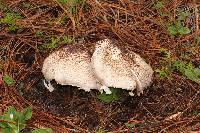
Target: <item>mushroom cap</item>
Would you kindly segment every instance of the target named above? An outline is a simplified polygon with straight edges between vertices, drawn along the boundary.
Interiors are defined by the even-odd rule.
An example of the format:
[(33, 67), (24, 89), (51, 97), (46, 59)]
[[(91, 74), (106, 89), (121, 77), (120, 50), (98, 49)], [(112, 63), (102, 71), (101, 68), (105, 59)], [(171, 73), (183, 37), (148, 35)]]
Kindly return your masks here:
[(135, 63), (136, 64), (131, 67), (132, 69), (135, 73), (141, 84), (141, 87), (144, 88), (148, 87), (152, 82), (152, 79), (154, 71), (153, 70), (150, 65), (145, 62), (143, 58), (141, 58), (138, 54), (134, 53), (131, 54), (134, 54), (135, 60), (134, 58)]
[(120, 88), (129, 90), (133, 90), (137, 87), (138, 95), (142, 93), (144, 88), (150, 85), (153, 72), (153, 71), (149, 65), (138, 55), (133, 52), (127, 51), (124, 49), (124, 46), (120, 47), (114, 44), (111, 40), (107, 39), (106, 39), (96, 43), (95, 51), (94, 52), (92, 56), (91, 63), (96, 77), (104, 86), (111, 87)]
[(70, 85), (80, 87), (80, 89), (84, 89), (86, 91), (90, 91), (90, 89), (98, 89), (100, 86), (93, 74), (92, 69), (90, 62), (91, 54), (88, 49), (84, 45), (74, 44), (72, 45), (68, 45), (65, 47), (54, 52), (47, 57), (44, 61), (43, 65), (42, 72), (46, 80), (51, 81), (49, 80), (55, 79), (56, 82), (62, 85)]
[(91, 60), (91, 62), (95, 75), (99, 81), (100, 82), (106, 86), (109, 87), (113, 87), (127, 89), (133, 90), (132, 89), (136, 88), (136, 83), (132, 76), (130, 69), (130, 66), (128, 62), (124, 60), (123, 59), (121, 52), (119, 48), (114, 46), (108, 39), (105, 39), (105, 40), (97, 42), (97, 44)]

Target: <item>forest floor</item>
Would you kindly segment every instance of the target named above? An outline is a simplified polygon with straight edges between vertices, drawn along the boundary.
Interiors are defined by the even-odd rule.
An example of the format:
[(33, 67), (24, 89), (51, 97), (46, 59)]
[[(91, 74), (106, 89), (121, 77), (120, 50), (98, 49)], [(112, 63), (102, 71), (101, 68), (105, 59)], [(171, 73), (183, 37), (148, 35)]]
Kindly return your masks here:
[[(65, 0), (0, 0), (0, 108), (0, 115), (3, 115), (9, 106), (14, 106), (17, 110), (21, 110), (27, 106), (31, 106), (33, 110), (33, 115), (27, 124), (27, 128), (52, 128), (56, 133), (63, 132), (92, 132), (101, 133), (108, 132), (112, 133), (127, 132), (185, 132), (196, 133), (200, 132), (200, 53), (200, 2), (197, 0), (171, 0), (167, 1), (143, 0), (80, 0), (73, 0), (69, 1)], [(103, 36), (118, 40), (131, 47), (134, 51), (142, 56), (152, 67), (155, 72), (152, 85), (147, 88), (141, 96), (134, 96), (132, 97), (125, 93), (120, 96), (119, 100), (108, 103), (103, 102), (98, 99), (99, 92), (94, 90), (90, 92), (79, 90), (76, 87), (55, 85), (57, 89), (50, 93), (43, 85), (43, 76), (41, 72), (42, 64), (45, 58), (50, 53), (55, 50), (73, 42), (82, 41), (86, 43), (94, 42)]]

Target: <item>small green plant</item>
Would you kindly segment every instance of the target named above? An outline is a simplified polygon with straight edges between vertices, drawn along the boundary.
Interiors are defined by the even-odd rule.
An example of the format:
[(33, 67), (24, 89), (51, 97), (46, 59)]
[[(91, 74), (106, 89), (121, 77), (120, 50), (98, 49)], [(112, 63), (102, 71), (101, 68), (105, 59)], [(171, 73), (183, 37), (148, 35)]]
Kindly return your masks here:
[(168, 27), (168, 31), (169, 31), (171, 35), (175, 35), (179, 34), (184, 35), (188, 34), (192, 31), (187, 27), (185, 25), (184, 27), (182, 23), (187, 17), (191, 16), (191, 13), (187, 11), (185, 11), (181, 9), (179, 9), (178, 12), (178, 18), (177, 18), (175, 23), (174, 23)]
[(183, 26), (179, 20), (177, 23), (173, 24), (168, 27), (168, 30), (171, 35), (178, 35), (176, 34), (184, 35), (188, 34), (192, 31), (187, 27)]
[(126, 124), (125, 122), (125, 126), (131, 131), (129, 132), (135, 132), (133, 131), (136, 125), (135, 123), (131, 123), (127, 122)]
[(159, 1), (154, 4), (154, 8), (157, 9), (160, 14), (161, 17), (168, 16), (169, 20), (167, 21), (163, 21), (164, 25), (167, 25), (167, 29), (169, 33), (173, 36), (178, 35), (185, 35), (190, 33), (192, 31), (186, 26), (184, 26), (184, 21), (185, 21), (187, 17), (191, 16), (191, 13), (188, 11), (184, 11), (183, 9), (179, 8), (177, 10), (177, 19), (175, 20), (171, 19), (174, 17), (172, 17), (173, 15), (169, 12), (164, 12), (163, 7), (164, 9), (164, 5), (165, 6), (163, 1)]
[(200, 83), (200, 66), (198, 67), (194, 67), (192, 63), (193, 62), (185, 63), (184, 61), (180, 60), (173, 60), (171, 57), (171, 55), (169, 51), (168, 53), (165, 49), (161, 49), (160, 51), (163, 55), (164, 58), (162, 59), (165, 59), (160, 61), (161, 66), (162, 67), (155, 70), (155, 71), (160, 78), (162, 79), (166, 78), (171, 79), (171, 74), (176, 71), (180, 72), (180, 73), (186, 77), (187, 77), (187, 79), (191, 80), (197, 83)]
[(8, 75), (6, 73), (3, 77), (3, 80), (8, 86), (12, 86), (14, 83), (14, 79)]
[(44, 32), (42, 31), (37, 31), (36, 34), (37, 37), (40, 37), (44, 35)]
[[(20, 133), (26, 126), (26, 121), (30, 119), (32, 116), (32, 109), (29, 107), (25, 108), (22, 112), (17, 112), (15, 108), (13, 107), (9, 107), (7, 111), (7, 112), (4, 113), (4, 115), (0, 116), (0, 126), (2, 133)], [(40, 129), (34, 128), (36, 129), (33, 129), (32, 133), (52, 133), (52, 130), (50, 129)]]
[(200, 83), (200, 65), (198, 68), (193, 66), (193, 64), (191, 62), (187, 63), (186, 63), (182, 61), (178, 60), (178, 61), (173, 62), (173, 66), (174, 70), (177, 70), (178, 71), (188, 78), (188, 79), (193, 81), (197, 83)]
[(170, 52), (163, 48), (162, 49), (161, 47), (160, 52), (163, 56), (165, 59), (170, 59), (171, 57), (171, 52)]
[(161, 47), (160, 52), (164, 58), (162, 58), (164, 59), (160, 61), (161, 67), (162, 68), (157, 68), (155, 71), (158, 76), (162, 79), (166, 78), (171, 79), (171, 74), (173, 71), (171, 68), (171, 59), (172, 61), (171, 56), (171, 52), (170, 52), (163, 48), (162, 49)]
[(97, 96), (97, 98), (106, 103), (109, 103), (114, 101), (119, 100), (121, 92), (122, 92), (122, 89), (114, 88), (110, 88), (110, 89), (112, 93), (111, 94), (107, 94), (104, 92), (101, 94)]
[(0, 19), (0, 24), (4, 24), (8, 25), (9, 32), (10, 31), (16, 31), (16, 30), (20, 28), (18, 27), (20, 26), (16, 25), (16, 20), (21, 18), (22, 17), (18, 14), (10, 12), (5, 13), (5, 16), (4, 17)]
[(125, 125), (126, 127), (131, 129), (134, 128), (135, 128), (135, 124), (133, 123), (125, 123)]
[(62, 37), (65, 44), (69, 44), (73, 42), (73, 38), (70, 36), (64, 36)]
[(171, 78), (170, 75), (172, 73), (167, 72), (164, 67), (163, 69), (162, 67), (162, 69), (156, 69), (155, 71), (158, 76), (162, 79), (166, 78), (170, 79)]
[(65, 16), (60, 20), (60, 24), (63, 25), (66, 23), (69, 18), (66, 16)]
[(42, 48), (54, 49), (58, 47), (60, 39), (59, 37), (53, 37), (52, 36), (51, 41), (50, 43), (46, 43), (42, 45)]

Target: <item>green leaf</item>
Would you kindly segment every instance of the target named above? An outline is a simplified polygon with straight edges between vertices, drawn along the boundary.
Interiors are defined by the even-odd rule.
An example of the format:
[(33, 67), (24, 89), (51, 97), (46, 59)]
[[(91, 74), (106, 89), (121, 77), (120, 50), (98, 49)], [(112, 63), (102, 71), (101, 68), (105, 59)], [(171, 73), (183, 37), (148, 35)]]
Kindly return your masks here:
[(9, 126), (7, 122), (0, 122), (0, 127), (3, 128), (8, 128)]
[(186, 66), (185, 64), (185, 68), (188, 69), (193, 70), (194, 68), (193, 64), (191, 63), (193, 62), (189, 62), (189, 64), (188, 62)]
[(120, 99), (119, 98), (120, 92), (123, 90), (116, 88), (112, 88), (110, 89), (112, 93), (110, 94), (106, 94), (105, 92), (97, 96), (97, 98), (104, 102), (109, 103)]
[(17, 123), (19, 124), (19, 128), (20, 130), (24, 129), (26, 125), (26, 121), (32, 117), (32, 109), (29, 107), (26, 108), (22, 111), (24, 112), (18, 112), (18, 118)]
[(200, 76), (200, 68), (194, 68), (193, 70), (196, 76)]
[(14, 79), (8, 75), (7, 74), (3, 76), (3, 79), (5, 83), (9, 86), (12, 86), (14, 83)]
[(195, 74), (191, 69), (185, 69), (185, 73), (184, 73), (187, 78), (193, 81), (198, 82), (198, 78)]
[(187, 27), (180, 27), (178, 30), (178, 31), (181, 35), (185, 35), (190, 33), (192, 31)]
[(173, 62), (173, 67), (174, 69), (179, 71), (180, 72), (185, 76), (187, 77), (187, 79), (191, 80), (197, 83), (200, 83), (200, 78), (197, 77), (200, 76), (200, 68), (195, 68), (192, 63), (193, 62), (185, 63), (182, 61), (178, 60), (178, 61)]
[(23, 113), (25, 120), (27, 120), (31, 119), (32, 115), (32, 108), (30, 107), (28, 107), (24, 109), (23, 112)]
[(35, 129), (31, 132), (34, 133), (53, 133), (53, 130), (49, 128), (45, 129)]
[(51, 43), (54, 49), (55, 48), (59, 45), (56, 44), (59, 42), (59, 38), (56, 38), (52, 37), (51, 39), (52, 41)]
[(13, 13), (6, 13), (6, 16), (3, 18), (1, 18), (1, 23), (9, 24), (13, 24), (14, 22), (14, 17)]
[(184, 74), (186, 65), (185, 66), (185, 62), (184, 64), (183, 62), (178, 60), (178, 61), (173, 62), (173, 68), (179, 71), (183, 74)]
[(5, 114), (0, 118), (6, 122), (0, 122), (0, 127), (2, 127), (2, 132), (5, 133), (9, 132), (9, 133), (13, 132), (11, 133), (19, 133), (19, 129), (17, 125), (18, 115), (18, 114), (15, 108), (11, 106), (12, 107), (9, 107)]
[[(25, 125), (26, 121), (26, 120), (30, 119), (32, 116), (32, 111), (31, 107), (28, 107), (23, 110), (23, 112), (17, 112), (15, 108), (11, 106), (7, 110), (4, 114), (5, 115), (0, 116), (0, 120), (4, 121), (2, 122), (0, 122), (1, 131), (4, 133), (20, 133), (21, 130), (25, 128), (26, 124)], [(49, 131), (49, 132), (47, 132), (47, 133), (50, 133), (50, 132), (50, 130), (51, 129), (45, 129), (46, 131)], [(45, 133), (46, 133), (46, 132), (44, 132)]]
[(2, 133), (12, 133), (12, 129), (10, 128), (3, 128), (1, 129)]
[(171, 35), (176, 35), (178, 33), (177, 29), (175, 25), (172, 25), (168, 27), (168, 30)]
[(8, 27), (9, 31), (14, 31), (18, 29), (18, 26), (14, 25), (16, 24), (12, 24)]
[(11, 107), (8, 108), (7, 112), (3, 115), (3, 119), (7, 121), (10, 121), (15, 122), (17, 120), (18, 116), (18, 114), (15, 108), (11, 106)]

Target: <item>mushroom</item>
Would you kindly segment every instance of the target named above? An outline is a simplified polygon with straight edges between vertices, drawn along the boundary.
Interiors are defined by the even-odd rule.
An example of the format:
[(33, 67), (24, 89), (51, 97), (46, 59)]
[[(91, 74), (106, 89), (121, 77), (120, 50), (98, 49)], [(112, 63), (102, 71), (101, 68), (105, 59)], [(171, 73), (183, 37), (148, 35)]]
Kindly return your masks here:
[(48, 83), (44, 82), (45, 86), (51, 93), (54, 89), (50, 82), (51, 80), (55, 79), (56, 82), (62, 85), (69, 85), (76, 86), (86, 91), (90, 91), (92, 89), (98, 89), (102, 93), (104, 90), (106, 94), (111, 94), (109, 87), (120, 88), (128, 90), (130, 95), (134, 95), (132, 91), (137, 89), (137, 94), (140, 95), (146, 87), (150, 85), (152, 80), (153, 71), (151, 67), (137, 54), (125, 48), (125, 44), (120, 46), (118, 42), (116, 43), (108, 39), (104, 39), (95, 43), (95, 49), (92, 50), (85, 45), (87, 44), (77, 44), (69, 45), (50, 54), (44, 61), (42, 71), (43, 74)]
[(129, 95), (133, 95), (132, 91), (137, 88), (137, 94), (140, 95), (146, 87), (150, 85), (151, 83), (153, 72), (152, 68), (137, 54), (136, 53), (125, 50), (124, 46), (120, 47), (119, 47), (112, 42), (112, 41), (108, 39), (104, 39), (104, 40), (99, 41), (96, 43), (95, 50), (92, 56), (91, 63), (94, 73), (94, 74), (97, 79), (102, 85), (99, 90), (103, 91), (104, 90), (107, 94), (111, 93), (108, 87), (120, 88), (128, 90), (130, 90)]
[(69, 85), (76, 86), (86, 91), (90, 91), (90, 89), (98, 89), (100, 88), (100, 84), (99, 84), (94, 76), (91, 65), (91, 54), (87, 47), (83, 45), (75, 44), (71, 45), (67, 45), (67, 46), (52, 53), (45, 59), (43, 64), (42, 71), (43, 74), (48, 83), (44, 82), (45, 87), (46, 87), (51, 93), (54, 89), (50, 82), (51, 80), (55, 79), (56, 82), (62, 85)]

